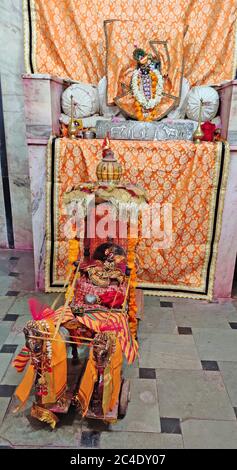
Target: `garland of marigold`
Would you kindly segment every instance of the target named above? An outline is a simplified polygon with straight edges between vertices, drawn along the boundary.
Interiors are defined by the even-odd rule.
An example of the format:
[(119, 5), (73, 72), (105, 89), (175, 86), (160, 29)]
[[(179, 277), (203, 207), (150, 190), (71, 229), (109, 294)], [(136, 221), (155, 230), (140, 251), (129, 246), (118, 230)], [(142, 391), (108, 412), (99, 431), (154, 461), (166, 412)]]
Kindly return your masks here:
[[(148, 117), (144, 117), (141, 104), (136, 100), (135, 101), (135, 107), (137, 119), (140, 121), (144, 121), (149, 122), (154, 120), (156, 112), (155, 114), (156, 107), (151, 110)], [(152, 94), (152, 98), (154, 98), (156, 93), (156, 88), (158, 79), (157, 78), (156, 74), (153, 72), (150, 73), (150, 74), (152, 82), (151, 87)], [(140, 79), (139, 81), (139, 87), (140, 85)]]
[(137, 320), (136, 316), (137, 312), (136, 293), (137, 279), (137, 273), (135, 261), (136, 261), (136, 247), (138, 243), (138, 238), (131, 238), (129, 233), (128, 242), (128, 247), (127, 264), (130, 271), (130, 287), (129, 291), (128, 310), (128, 315), (130, 330), (132, 335), (136, 338), (137, 330)]
[(65, 296), (66, 300), (72, 301), (74, 294), (74, 289), (72, 286), (72, 279), (73, 279), (76, 268), (74, 264), (74, 262), (78, 261), (80, 254), (80, 242), (76, 239), (71, 239), (73, 240), (69, 240), (68, 259), (68, 263), (67, 270), (68, 274), (71, 270), (72, 274), (72, 278), (69, 283)]

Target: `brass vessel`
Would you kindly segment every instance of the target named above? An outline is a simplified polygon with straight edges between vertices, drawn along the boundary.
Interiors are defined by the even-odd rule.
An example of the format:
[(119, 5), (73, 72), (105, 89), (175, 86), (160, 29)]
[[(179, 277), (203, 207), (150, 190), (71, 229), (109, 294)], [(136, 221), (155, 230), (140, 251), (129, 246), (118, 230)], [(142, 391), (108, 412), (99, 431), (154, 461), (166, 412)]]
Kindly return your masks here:
[(201, 128), (202, 116), (202, 111), (203, 101), (201, 98), (200, 102), (199, 113), (199, 117), (198, 124), (197, 128), (193, 134), (193, 142), (196, 144), (200, 144), (202, 142), (202, 138), (204, 135), (204, 133)]
[(96, 173), (98, 181), (102, 182), (113, 183), (117, 183), (120, 181), (122, 174), (122, 166), (117, 160), (113, 152), (110, 147), (110, 142), (107, 136), (104, 141), (103, 148), (103, 157), (101, 161), (97, 166)]

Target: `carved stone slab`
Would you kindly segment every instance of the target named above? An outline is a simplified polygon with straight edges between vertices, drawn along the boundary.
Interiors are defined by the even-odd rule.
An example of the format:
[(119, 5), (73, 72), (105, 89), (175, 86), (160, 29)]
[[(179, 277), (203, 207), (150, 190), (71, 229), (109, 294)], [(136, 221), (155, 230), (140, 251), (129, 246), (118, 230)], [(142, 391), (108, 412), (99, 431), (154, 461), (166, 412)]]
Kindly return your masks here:
[(173, 120), (165, 119), (160, 122), (142, 122), (130, 120), (119, 122), (112, 122), (98, 121), (96, 127), (96, 138), (104, 138), (109, 132), (111, 139), (128, 140), (150, 140), (148, 141), (157, 140), (192, 140), (192, 136), (197, 126), (196, 122), (188, 120)]

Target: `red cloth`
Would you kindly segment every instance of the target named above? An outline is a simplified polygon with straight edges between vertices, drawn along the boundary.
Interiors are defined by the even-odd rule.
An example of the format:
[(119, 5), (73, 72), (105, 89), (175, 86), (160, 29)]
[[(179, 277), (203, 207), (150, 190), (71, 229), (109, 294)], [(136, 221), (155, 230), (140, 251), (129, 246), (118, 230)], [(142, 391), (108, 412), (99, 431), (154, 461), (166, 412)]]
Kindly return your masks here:
[[(124, 296), (122, 293), (115, 290), (110, 290), (99, 296), (102, 304), (106, 306), (111, 308), (112, 307), (117, 308), (121, 307), (124, 301)], [(116, 300), (115, 298), (116, 295)]]
[(207, 141), (212, 142), (214, 139), (214, 134), (216, 129), (216, 125), (210, 122), (211, 121), (207, 121), (202, 124), (201, 123), (201, 128), (204, 133), (204, 135), (202, 138), (203, 141)]

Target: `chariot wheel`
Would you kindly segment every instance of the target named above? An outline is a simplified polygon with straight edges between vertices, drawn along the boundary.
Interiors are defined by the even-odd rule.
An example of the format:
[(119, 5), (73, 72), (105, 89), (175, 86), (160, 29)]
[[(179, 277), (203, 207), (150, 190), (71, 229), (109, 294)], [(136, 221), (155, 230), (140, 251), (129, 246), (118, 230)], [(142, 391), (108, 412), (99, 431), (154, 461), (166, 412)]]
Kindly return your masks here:
[(120, 391), (119, 400), (118, 413), (118, 417), (119, 419), (123, 419), (126, 415), (128, 404), (130, 400), (130, 381), (127, 379), (122, 379), (122, 381)]

